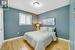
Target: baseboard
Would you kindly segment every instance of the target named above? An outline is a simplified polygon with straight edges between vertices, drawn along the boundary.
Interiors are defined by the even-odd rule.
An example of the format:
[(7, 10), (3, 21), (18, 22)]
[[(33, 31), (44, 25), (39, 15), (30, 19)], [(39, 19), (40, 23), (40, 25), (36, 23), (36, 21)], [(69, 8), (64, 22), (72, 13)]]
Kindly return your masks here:
[[(5, 40), (4, 41), (4, 42), (13, 40), (24, 37), (22, 36), (13, 38)], [(68, 42), (69, 42), (71, 41), (66, 39), (60, 38), (57, 39), (65, 41)]]
[[(4, 41), (4, 42), (13, 40), (24, 37), (22, 36), (13, 38), (5, 40)], [(66, 39), (60, 38), (57, 39), (65, 41), (68, 42), (69, 42), (71, 41)]]
[(62, 40), (70, 43), (70, 40), (65, 39), (61, 38), (57, 38), (60, 40)]
[[(2, 43), (13, 40), (24, 37), (22, 36), (13, 38), (9, 39), (3, 41), (5, 42), (2, 42)], [(62, 40), (67, 42), (70, 43), (70, 40), (65, 39), (61, 38), (58, 38), (58, 40)], [(1, 47), (1, 46), (0, 45), (0, 47)]]
[[(68, 42), (68, 44), (70, 44), (70, 40), (65, 39), (61, 38), (59, 38), (57, 39), (62, 40)], [(70, 50), (70, 46), (69, 45), (69, 50)]]
[(0, 41), (0, 50), (1, 48), (4, 41)]
[(19, 36), (19, 37), (12, 38), (10, 39), (4, 40), (4, 42), (14, 40), (20, 38), (24, 37), (23, 36)]
[(9, 39), (2, 41), (0, 41), (0, 50), (1, 48), (3, 43), (9, 41), (13, 40), (24, 37), (22, 36), (18, 37), (17, 37)]

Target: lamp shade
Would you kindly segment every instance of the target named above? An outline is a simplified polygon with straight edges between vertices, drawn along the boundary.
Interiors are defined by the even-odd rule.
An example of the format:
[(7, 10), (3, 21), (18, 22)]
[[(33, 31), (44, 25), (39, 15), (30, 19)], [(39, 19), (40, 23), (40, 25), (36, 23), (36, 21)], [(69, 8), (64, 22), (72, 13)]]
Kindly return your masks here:
[(41, 25), (38, 23), (35, 25), (38, 27)]

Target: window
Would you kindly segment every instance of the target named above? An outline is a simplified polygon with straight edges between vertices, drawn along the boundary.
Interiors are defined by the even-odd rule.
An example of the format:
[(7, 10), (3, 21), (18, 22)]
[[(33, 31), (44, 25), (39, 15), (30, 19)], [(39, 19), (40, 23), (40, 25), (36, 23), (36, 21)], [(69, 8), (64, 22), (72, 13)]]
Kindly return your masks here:
[(29, 14), (19, 13), (19, 25), (32, 25), (32, 15)]

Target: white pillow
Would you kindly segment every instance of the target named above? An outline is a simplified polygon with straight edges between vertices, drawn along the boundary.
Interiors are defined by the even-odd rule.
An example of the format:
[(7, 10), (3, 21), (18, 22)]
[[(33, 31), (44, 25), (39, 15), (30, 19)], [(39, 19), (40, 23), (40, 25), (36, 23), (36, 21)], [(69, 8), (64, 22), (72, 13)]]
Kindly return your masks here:
[(42, 27), (41, 26), (40, 31), (48, 31), (48, 27)]
[(48, 31), (50, 32), (54, 32), (55, 28), (56, 27), (48, 27)]

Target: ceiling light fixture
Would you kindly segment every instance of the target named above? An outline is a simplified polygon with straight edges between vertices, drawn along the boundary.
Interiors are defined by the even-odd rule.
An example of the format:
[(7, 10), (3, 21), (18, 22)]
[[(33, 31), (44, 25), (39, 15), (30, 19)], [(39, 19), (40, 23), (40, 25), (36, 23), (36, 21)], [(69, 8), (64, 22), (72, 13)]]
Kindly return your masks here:
[(38, 2), (33, 2), (33, 6), (35, 7), (39, 7), (40, 5), (40, 3)]

